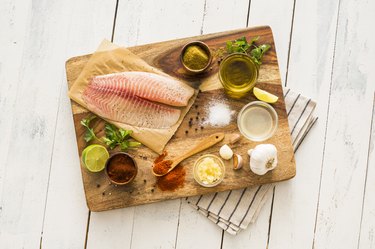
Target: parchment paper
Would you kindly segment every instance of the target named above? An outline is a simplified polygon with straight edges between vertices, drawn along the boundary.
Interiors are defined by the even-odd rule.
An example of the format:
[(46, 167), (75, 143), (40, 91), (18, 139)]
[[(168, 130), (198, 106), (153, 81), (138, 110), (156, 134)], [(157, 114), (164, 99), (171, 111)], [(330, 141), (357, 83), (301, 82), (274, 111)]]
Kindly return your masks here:
[[(73, 100), (87, 109), (89, 109), (83, 99), (82, 94), (87, 86), (91, 78), (98, 75), (103, 75), (111, 73), (130, 71), (135, 71), (150, 72), (170, 77), (172, 77), (151, 66), (127, 49), (116, 45), (106, 40), (104, 40), (100, 45), (97, 51), (92, 56), (71, 88), (69, 92), (69, 97)], [(165, 146), (174, 134), (181, 123), (184, 117), (191, 107), (195, 100), (198, 92), (196, 91), (189, 101), (187, 106), (181, 109), (181, 115), (176, 124), (166, 129), (153, 129), (134, 126), (105, 119), (107, 121), (121, 128), (131, 130), (133, 130), (132, 137), (159, 154), (162, 153)]]

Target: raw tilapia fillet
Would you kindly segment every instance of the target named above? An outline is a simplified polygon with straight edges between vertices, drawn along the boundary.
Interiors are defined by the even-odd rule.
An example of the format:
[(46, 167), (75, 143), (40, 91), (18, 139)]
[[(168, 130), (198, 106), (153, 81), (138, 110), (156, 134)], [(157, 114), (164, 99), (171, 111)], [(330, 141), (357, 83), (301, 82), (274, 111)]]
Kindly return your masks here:
[(101, 87), (97, 87), (96, 85), (90, 84), (85, 90), (82, 96), (87, 105), (88, 109), (100, 116), (111, 120), (136, 126), (148, 128), (169, 128), (177, 122), (180, 116), (181, 112), (179, 109), (149, 101), (133, 95), (126, 91), (121, 91), (104, 85)]
[(132, 95), (134, 95), (149, 100), (173, 106), (186, 106), (190, 98), (194, 95), (194, 89), (179, 81), (169, 77), (162, 76), (157, 74), (144, 72), (122, 72), (120, 73), (108, 74), (94, 77), (89, 84), (93, 87), (100, 89), (104, 88), (110, 91), (117, 92), (121, 92), (125, 91)]

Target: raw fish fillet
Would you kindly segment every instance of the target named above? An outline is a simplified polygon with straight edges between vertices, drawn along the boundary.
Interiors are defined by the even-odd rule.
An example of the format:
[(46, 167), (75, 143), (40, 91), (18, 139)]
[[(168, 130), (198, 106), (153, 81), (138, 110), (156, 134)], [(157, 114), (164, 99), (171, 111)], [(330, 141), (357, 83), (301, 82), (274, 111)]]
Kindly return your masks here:
[(88, 108), (99, 116), (115, 121), (141, 127), (150, 128), (169, 128), (177, 122), (180, 116), (181, 112), (179, 109), (149, 101), (133, 95), (125, 91), (119, 91), (110, 87), (105, 87), (105, 85), (99, 88), (92, 84), (90, 84), (85, 90), (82, 96), (87, 105)]
[(173, 106), (186, 106), (190, 98), (193, 96), (194, 92), (193, 88), (183, 83), (172, 78), (167, 77), (152, 73), (140, 72), (123, 72), (119, 73), (109, 74), (94, 77), (89, 84), (93, 87), (101, 89), (108, 89), (108, 91), (119, 92), (125, 91), (132, 95), (134, 95), (149, 100)]

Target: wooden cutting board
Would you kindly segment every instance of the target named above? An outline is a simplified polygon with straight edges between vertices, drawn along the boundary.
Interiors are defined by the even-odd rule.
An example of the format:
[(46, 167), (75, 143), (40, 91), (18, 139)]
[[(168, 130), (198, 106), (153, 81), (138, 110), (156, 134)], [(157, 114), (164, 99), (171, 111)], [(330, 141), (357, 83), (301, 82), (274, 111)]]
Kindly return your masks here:
[[(250, 37), (260, 36), (259, 43), (269, 43), (272, 47), (263, 58), (257, 86), (278, 96), (279, 100), (273, 105), (278, 114), (279, 122), (276, 134), (270, 139), (262, 143), (272, 143), (277, 147), (279, 164), (277, 168), (263, 176), (257, 176), (250, 171), (247, 150), (254, 147), (259, 143), (252, 142), (242, 137), (240, 141), (231, 147), (235, 153), (242, 155), (244, 159), (244, 167), (237, 171), (232, 170), (232, 161), (226, 161), (226, 174), (222, 183), (213, 188), (205, 188), (198, 185), (193, 178), (193, 163), (199, 156), (209, 153), (218, 155), (218, 151), (221, 145), (225, 144), (231, 134), (239, 133), (236, 122), (236, 117), (240, 109), (246, 104), (257, 99), (251, 94), (240, 100), (229, 99), (224, 93), (222, 89), (200, 92), (195, 103), (183, 120), (181, 125), (166, 147), (171, 158), (184, 152), (196, 144), (203, 138), (215, 132), (222, 131), (227, 135), (223, 142), (207, 150), (189, 158), (182, 163), (186, 171), (185, 183), (182, 187), (174, 191), (161, 191), (156, 184), (156, 177), (151, 174), (152, 162), (158, 155), (144, 146), (128, 152), (134, 156), (139, 168), (138, 175), (130, 185), (124, 186), (117, 186), (110, 183), (104, 172), (94, 173), (87, 171), (81, 163), (81, 169), (87, 204), (91, 211), (101, 211), (155, 202), (170, 199), (210, 193), (287, 180), (295, 176), (296, 168), (285, 106), (274, 41), (271, 28), (267, 26), (257, 27), (186, 38), (128, 48), (134, 53), (139, 56), (152, 66), (159, 68), (165, 72), (178, 78), (183, 78), (196, 87), (202, 84), (209, 84), (217, 82), (218, 63), (215, 57), (210, 68), (205, 74), (198, 76), (190, 76), (186, 75), (179, 61), (179, 57), (182, 46), (190, 41), (199, 40), (206, 42), (214, 51), (224, 46), (227, 40), (233, 40), (243, 36)], [(232, 121), (227, 127), (213, 127), (205, 123), (208, 113), (208, 107), (218, 101), (229, 106), (234, 113)], [(79, 155), (87, 145), (83, 138), (85, 130), (80, 124), (81, 119), (91, 114), (73, 101), (71, 101)], [(66, 63), (67, 80), (70, 88), (89, 59), (90, 54), (69, 59)], [(104, 121), (99, 120), (93, 123), (96, 132), (103, 134)]]

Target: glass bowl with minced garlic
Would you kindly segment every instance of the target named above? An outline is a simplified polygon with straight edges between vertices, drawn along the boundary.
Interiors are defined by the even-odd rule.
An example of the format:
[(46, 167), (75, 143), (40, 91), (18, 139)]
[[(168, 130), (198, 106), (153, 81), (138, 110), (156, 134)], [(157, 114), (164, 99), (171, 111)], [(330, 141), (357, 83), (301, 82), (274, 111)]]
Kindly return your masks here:
[(198, 184), (204, 187), (212, 187), (216, 186), (222, 182), (224, 178), (225, 174), (225, 165), (223, 161), (218, 157), (209, 153), (198, 158), (195, 163), (193, 168), (194, 178)]

